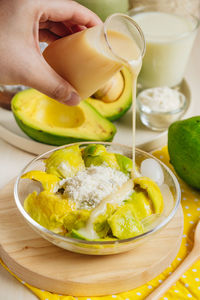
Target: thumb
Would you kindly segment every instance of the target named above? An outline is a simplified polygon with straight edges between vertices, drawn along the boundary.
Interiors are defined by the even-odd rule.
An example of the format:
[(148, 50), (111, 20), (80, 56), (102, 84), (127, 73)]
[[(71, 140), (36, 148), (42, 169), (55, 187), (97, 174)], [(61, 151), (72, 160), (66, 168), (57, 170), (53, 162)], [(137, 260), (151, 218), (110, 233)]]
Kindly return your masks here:
[(36, 89), (50, 97), (63, 103), (69, 105), (76, 105), (81, 101), (80, 97), (75, 89), (65, 80), (54, 71), (48, 64), (43, 57), (38, 55), (31, 60), (29, 60), (29, 66), (28, 70), (24, 68), (24, 75), (21, 83)]

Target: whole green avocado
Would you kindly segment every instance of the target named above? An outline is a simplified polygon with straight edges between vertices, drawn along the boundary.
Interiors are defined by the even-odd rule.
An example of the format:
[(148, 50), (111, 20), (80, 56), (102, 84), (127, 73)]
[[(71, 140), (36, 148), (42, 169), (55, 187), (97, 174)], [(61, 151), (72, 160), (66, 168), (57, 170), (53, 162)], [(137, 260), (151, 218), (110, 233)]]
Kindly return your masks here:
[(173, 123), (169, 128), (168, 133), (168, 150), (170, 158), (170, 162), (173, 166), (178, 175), (189, 185), (195, 188), (200, 189), (200, 116), (196, 116), (194, 117)]

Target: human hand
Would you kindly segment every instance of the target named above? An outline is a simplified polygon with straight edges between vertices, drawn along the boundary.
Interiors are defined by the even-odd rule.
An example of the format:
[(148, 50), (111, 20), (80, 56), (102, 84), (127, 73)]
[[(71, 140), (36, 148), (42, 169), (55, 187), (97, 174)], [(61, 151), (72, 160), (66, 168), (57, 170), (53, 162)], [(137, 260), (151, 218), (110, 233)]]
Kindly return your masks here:
[(42, 56), (39, 46), (39, 41), (50, 43), (59, 38), (101, 23), (100, 19), (91, 11), (75, 2), (70, 0), (0, 0), (0, 65), (0, 84), (20, 84), (32, 87), (42, 92), (50, 97), (58, 100), (69, 105), (77, 105), (80, 101), (80, 97), (72, 86), (55, 72), (48, 64)]

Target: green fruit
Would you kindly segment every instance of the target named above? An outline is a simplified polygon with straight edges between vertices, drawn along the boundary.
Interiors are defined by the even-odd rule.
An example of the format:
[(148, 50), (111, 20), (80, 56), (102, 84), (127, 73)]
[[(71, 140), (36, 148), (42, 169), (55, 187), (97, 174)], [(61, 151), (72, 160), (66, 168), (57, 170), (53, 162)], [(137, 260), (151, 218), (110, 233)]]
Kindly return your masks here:
[(195, 188), (200, 189), (200, 116), (196, 116), (185, 120), (175, 122), (169, 127), (168, 134), (168, 149), (170, 158), (170, 162), (173, 166), (178, 175), (188, 184)]
[(97, 14), (103, 21), (111, 14), (119, 12), (124, 13), (125, 13), (128, 11), (129, 5), (129, 1), (127, 0), (76, 0), (76, 1), (85, 6)]
[(116, 133), (116, 129), (114, 125), (103, 117), (92, 107), (87, 102), (83, 101), (77, 106), (68, 106), (60, 103), (54, 100), (34, 89), (29, 89), (24, 91), (17, 93), (12, 100), (12, 111), (19, 126), (29, 137), (40, 142), (53, 145), (61, 145), (81, 141), (111, 141)]
[(118, 119), (124, 115), (130, 107), (132, 103), (132, 77), (128, 69), (124, 68), (121, 71), (124, 78), (124, 88), (120, 96), (116, 101), (109, 103), (104, 102), (100, 99), (96, 99), (91, 97), (87, 99), (86, 98), (86, 102), (93, 106), (101, 115), (111, 121), (114, 121)]

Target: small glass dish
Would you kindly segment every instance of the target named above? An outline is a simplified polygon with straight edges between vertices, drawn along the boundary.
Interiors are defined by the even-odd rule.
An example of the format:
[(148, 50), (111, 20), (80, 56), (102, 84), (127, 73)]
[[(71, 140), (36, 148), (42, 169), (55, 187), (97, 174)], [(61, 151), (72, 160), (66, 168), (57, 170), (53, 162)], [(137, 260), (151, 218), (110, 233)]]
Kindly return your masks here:
[(169, 110), (167, 111), (163, 111), (162, 109), (156, 108), (156, 109), (151, 107), (151, 103), (143, 103), (142, 98), (143, 94), (147, 92), (152, 90), (154, 89), (146, 89), (144, 90), (138, 94), (137, 99), (137, 108), (140, 118), (141, 121), (144, 125), (152, 130), (157, 131), (163, 131), (167, 130), (170, 125), (174, 122), (178, 120), (184, 115), (187, 110), (189, 105), (188, 100), (185, 94), (181, 91), (176, 90), (177, 93), (179, 93), (180, 104), (179, 104), (178, 108)]
[[(39, 183), (26, 179), (22, 179), (21, 176), (25, 173), (32, 170), (45, 170), (44, 159), (50, 156), (54, 151), (76, 144), (70, 144), (70, 145), (58, 147), (43, 154), (38, 156), (25, 166), (17, 178), (14, 188), (14, 196), (17, 207), (22, 216), (31, 227), (41, 236), (57, 246), (73, 252), (91, 255), (103, 255), (114, 254), (128, 251), (134, 248), (139, 243), (141, 243), (149, 238), (151, 238), (152, 234), (163, 228), (174, 216), (179, 205), (181, 193), (179, 184), (173, 172), (164, 164), (150, 154), (136, 148), (136, 162), (139, 168), (140, 168), (141, 163), (144, 159), (151, 158), (155, 159), (160, 165), (163, 171), (164, 177), (164, 190), (168, 186), (171, 192), (171, 198), (164, 199), (164, 209), (161, 215), (157, 215), (151, 220), (150, 224), (147, 228), (146, 232), (135, 237), (121, 240), (101, 241), (89, 241), (66, 237), (55, 233), (42, 226), (33, 219), (30, 216), (24, 209), (24, 201), (28, 194), (32, 193), (34, 191), (41, 192), (41, 187)], [(108, 151), (125, 155), (131, 158), (132, 154), (132, 148), (127, 146), (113, 143), (89, 142), (77, 143), (81, 149), (89, 144), (101, 144), (105, 146)]]

